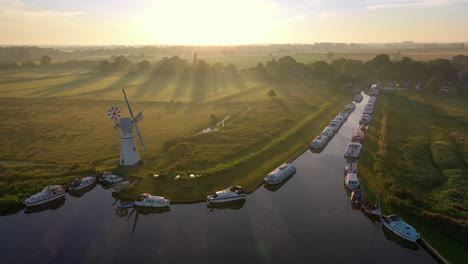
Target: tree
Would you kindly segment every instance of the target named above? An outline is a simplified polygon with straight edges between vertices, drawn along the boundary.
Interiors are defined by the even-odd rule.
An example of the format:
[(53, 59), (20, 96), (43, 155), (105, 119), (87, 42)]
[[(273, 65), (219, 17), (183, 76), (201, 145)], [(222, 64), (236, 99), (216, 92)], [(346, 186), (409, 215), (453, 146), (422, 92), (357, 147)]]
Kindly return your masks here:
[(269, 90), (267, 94), (268, 96), (272, 98), (277, 96), (276, 92), (272, 89), (273, 90)]
[(332, 56), (333, 58), (335, 54), (332, 52), (328, 52), (326, 55), (327, 60), (331, 60), (332, 58)]
[(41, 60), (40, 61), (40, 65), (45, 66), (50, 65), (52, 61), (50, 57), (48, 56), (42, 56)]
[(142, 72), (149, 70), (151, 66), (151, 63), (149, 61), (145, 60), (142, 61), (137, 64), (137, 71)]

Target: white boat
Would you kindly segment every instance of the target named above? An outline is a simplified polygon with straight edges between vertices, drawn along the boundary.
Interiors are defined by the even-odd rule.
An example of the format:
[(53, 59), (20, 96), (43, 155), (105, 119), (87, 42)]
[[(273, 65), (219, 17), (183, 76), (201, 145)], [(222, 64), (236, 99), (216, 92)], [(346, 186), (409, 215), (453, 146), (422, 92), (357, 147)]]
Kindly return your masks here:
[(159, 196), (154, 196), (147, 193), (142, 193), (144, 194), (140, 194), (134, 202), (135, 207), (136, 206), (147, 207), (164, 207), (169, 206), (170, 202), (170, 199)]
[(333, 127), (327, 127), (322, 131), (321, 135), (325, 136), (329, 138), (333, 136), (335, 131), (335, 128)]
[(264, 179), (266, 183), (271, 184), (277, 184), (281, 182), (296, 171), (296, 169), (293, 165), (292, 163), (283, 163), (283, 164), (268, 174)]
[(65, 196), (65, 189), (63, 186), (59, 185), (52, 185), (45, 188), (40, 192), (33, 195), (28, 198), (23, 200), (23, 203), (27, 206), (35, 206), (47, 203), (48, 202), (61, 198)]
[(345, 177), (344, 182), (346, 187), (352, 190), (355, 190), (359, 188), (360, 184), (356, 173), (347, 173)]
[(366, 114), (363, 114), (361, 117), (360, 121), (358, 122), (361, 124), (369, 124), (371, 120), (371, 119), (370, 115)]
[(217, 191), (216, 193), (209, 194), (207, 197), (207, 201), (213, 203), (220, 203), (227, 202), (244, 199), (246, 196), (242, 187), (240, 186), (235, 185), (221, 191)]
[(95, 183), (95, 177), (83, 177), (85, 178), (77, 179), (73, 180), (69, 186), (68, 187), (69, 190), (71, 191), (75, 191), (80, 190), (89, 186)]
[(340, 127), (342, 123), (342, 121), (334, 119), (335, 120), (330, 121), (329, 127), (332, 127), (336, 129)]
[(339, 113), (338, 116), (342, 117), (344, 120), (348, 120), (347, 119), (349, 115), (349, 113), (345, 111), (343, 111)]
[(345, 170), (345, 174), (350, 173), (357, 173), (357, 164), (359, 163), (355, 162), (351, 162), (347, 164), (344, 169)]
[(373, 103), (374, 105), (376, 101), (376, 97), (375, 96), (371, 96), (368, 101), (368, 103)]
[(412, 242), (416, 242), (420, 237), (420, 235), (416, 230), (415, 228), (403, 221), (403, 219), (398, 215), (393, 215), (387, 216), (382, 214), (381, 219), (385, 227), (387, 228), (395, 234), (403, 238)]
[(365, 109), (363, 112), (363, 114), (370, 115), (373, 113), (373, 109)]
[(310, 148), (312, 148), (319, 149), (324, 147), (328, 141), (328, 137), (323, 135), (318, 135), (310, 144)]
[(361, 143), (353, 142), (349, 144), (344, 154), (345, 158), (358, 158), (360, 154), (362, 147)]
[(349, 103), (351, 104), (347, 104), (344, 109), (344, 111), (348, 111), (346, 112), (350, 113), (355, 110), (356, 106), (354, 103)]
[(116, 183), (120, 182), (124, 180), (123, 178), (117, 175), (112, 174), (107, 172), (106, 172), (100, 177), (100, 181), (104, 183)]
[(339, 120), (342, 124), (343, 123), (346, 121), (343, 117), (339, 116), (337, 116), (336, 115), (335, 120)]
[(365, 109), (368, 109), (373, 110), (374, 109), (374, 105), (372, 103), (368, 103), (367, 105), (366, 103)]
[(356, 102), (363, 100), (363, 98), (362, 94), (357, 94), (354, 99), (354, 101), (358, 101)]

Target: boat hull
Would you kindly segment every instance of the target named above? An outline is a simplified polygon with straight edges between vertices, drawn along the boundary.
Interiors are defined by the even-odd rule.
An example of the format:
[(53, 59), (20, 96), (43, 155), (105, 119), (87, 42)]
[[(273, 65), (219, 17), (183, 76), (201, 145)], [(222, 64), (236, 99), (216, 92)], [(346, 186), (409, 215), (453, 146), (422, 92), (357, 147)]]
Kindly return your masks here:
[(65, 192), (63, 192), (63, 193), (52, 196), (32, 203), (28, 203), (25, 199), (23, 202), (23, 204), (24, 204), (28, 207), (32, 206), (36, 206), (48, 203), (49, 202), (59, 199), (65, 196)]
[(245, 199), (246, 195), (244, 193), (243, 195), (239, 195), (235, 197), (217, 198), (207, 198), (207, 201), (211, 203), (224, 203), (238, 200)]

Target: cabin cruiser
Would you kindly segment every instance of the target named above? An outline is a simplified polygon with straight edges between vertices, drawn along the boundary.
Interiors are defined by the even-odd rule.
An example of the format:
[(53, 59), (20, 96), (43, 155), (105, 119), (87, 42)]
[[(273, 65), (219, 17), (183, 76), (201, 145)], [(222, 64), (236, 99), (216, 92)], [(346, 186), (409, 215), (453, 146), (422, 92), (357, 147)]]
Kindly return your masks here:
[(147, 207), (164, 207), (169, 206), (170, 202), (170, 199), (159, 196), (154, 196), (147, 193), (142, 193), (144, 194), (140, 194), (134, 202), (135, 207), (136, 206)]
[(95, 183), (95, 177), (83, 177), (85, 178), (77, 179), (73, 180), (71, 184), (67, 188), (71, 191), (77, 191), (85, 188)]
[(347, 173), (344, 180), (345, 185), (348, 189), (355, 190), (359, 188), (360, 184), (356, 173)]
[(373, 113), (373, 109), (365, 109), (363, 112), (363, 114), (370, 115)]
[(339, 120), (333, 119), (335, 120), (330, 121), (329, 127), (332, 127), (337, 129), (338, 128), (341, 126), (342, 122)]
[(361, 190), (357, 189), (358, 190), (354, 190), (351, 195), (351, 202), (359, 204), (362, 203), (363, 199), (363, 194)]
[(376, 97), (375, 96), (371, 96), (368, 101), (368, 103), (373, 103), (374, 105), (376, 101)]
[(347, 172), (348, 173), (357, 173), (357, 164), (359, 163), (355, 162), (351, 162), (347, 164), (344, 169), (346, 175)]
[(120, 182), (124, 180), (123, 178), (117, 175), (112, 174), (108, 172), (104, 172), (102, 176), (100, 177), (100, 181), (104, 183), (116, 183)]
[(59, 185), (52, 185), (46, 187), (40, 192), (33, 195), (28, 198), (23, 200), (23, 203), (27, 206), (35, 206), (47, 203), (48, 202), (61, 198), (65, 196), (65, 189), (63, 186)]
[(354, 101), (358, 102), (363, 100), (363, 98), (362, 94), (357, 94), (354, 99)]
[(372, 108), (373, 110), (374, 106), (374, 103), (370, 102), (368, 102), (365, 107), (367, 109), (368, 108)]
[(358, 122), (361, 124), (369, 124), (371, 120), (371, 119), (370, 115), (366, 114), (363, 114), (361, 117), (360, 121)]
[(275, 184), (279, 183), (285, 179), (290, 175), (294, 173), (295, 173), (296, 169), (293, 165), (292, 163), (283, 163), (283, 164), (268, 174), (264, 179), (266, 183), (271, 184)]
[(338, 116), (342, 117), (344, 120), (348, 120), (347, 119), (349, 115), (349, 113), (345, 111), (343, 111), (339, 113)]
[(360, 131), (366, 132), (368, 128), (368, 126), (364, 124), (361, 124), (359, 128)]
[(398, 215), (393, 215), (387, 216), (383, 214), (382, 213), (381, 218), (382, 222), (386, 228), (387, 228), (395, 234), (403, 238), (412, 242), (416, 242), (420, 237), (419, 233), (417, 232), (415, 228), (403, 221), (403, 219)]
[(334, 135), (335, 131), (335, 128), (333, 127), (327, 127), (322, 131), (321, 135), (330, 138)]
[(344, 109), (344, 111), (348, 112), (349, 113), (353, 112), (355, 110), (356, 106), (354, 103), (349, 103), (351, 104), (347, 104)]
[(335, 117), (335, 120), (337, 120), (341, 122), (343, 124), (346, 120), (342, 117), (338, 115), (338, 116)]
[(346, 159), (347, 158), (358, 158), (360, 154), (362, 147), (361, 143), (353, 142), (349, 144), (344, 155)]
[(246, 196), (242, 187), (240, 186), (235, 185), (221, 191), (217, 191), (216, 193), (209, 194), (207, 197), (207, 201), (213, 203), (217, 203), (228, 202), (236, 200), (244, 199)]
[(310, 144), (310, 148), (320, 149), (324, 147), (328, 141), (328, 137), (323, 135), (318, 135)]
[(359, 130), (354, 133), (352, 138), (352, 142), (356, 142), (361, 143), (363, 142), (365, 137), (365, 133), (362, 131)]

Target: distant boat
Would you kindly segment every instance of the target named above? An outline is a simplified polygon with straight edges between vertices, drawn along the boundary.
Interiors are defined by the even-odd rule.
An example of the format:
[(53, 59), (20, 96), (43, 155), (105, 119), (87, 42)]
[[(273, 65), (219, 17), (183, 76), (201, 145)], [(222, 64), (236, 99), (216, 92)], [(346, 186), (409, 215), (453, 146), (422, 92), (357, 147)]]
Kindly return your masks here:
[(318, 135), (310, 144), (310, 148), (319, 149), (323, 148), (325, 146), (328, 141), (328, 137), (323, 135)]
[(112, 174), (108, 172), (105, 172), (99, 179), (101, 182), (106, 183), (115, 183), (120, 182), (124, 180), (125, 179), (117, 175)]
[(361, 144), (356, 142), (351, 142), (353, 143), (348, 144), (348, 146), (344, 154), (345, 158), (358, 158), (360, 154), (362, 146)]
[(357, 173), (357, 162), (351, 162), (347, 164), (344, 169), (346, 175), (347, 172), (348, 173)]
[(363, 100), (363, 98), (362, 94), (357, 94), (354, 99), (354, 101), (359, 102)]
[(370, 202), (366, 201), (364, 201), (361, 205), (361, 210), (366, 214), (370, 216), (376, 217), (380, 219), (380, 218), (382, 214), (380, 208), (380, 201), (378, 193), (377, 192), (376, 198), (377, 204), (371, 204)]
[(363, 143), (365, 136), (365, 132), (360, 130), (357, 131), (353, 134), (352, 141), (353, 142)]
[(419, 233), (417, 232), (415, 228), (403, 221), (402, 217), (398, 215), (391, 215), (387, 216), (382, 214), (381, 219), (385, 227), (387, 228), (395, 234), (407, 240), (412, 242), (416, 242), (420, 237)]
[(292, 163), (283, 163), (283, 164), (268, 174), (264, 179), (266, 183), (271, 184), (277, 184), (281, 182), (285, 179), (290, 175), (294, 173), (295, 173), (296, 169)]
[(65, 196), (65, 189), (63, 186), (59, 185), (52, 185), (46, 187), (40, 192), (33, 195), (28, 198), (23, 200), (23, 203), (27, 206), (35, 206), (47, 203)]
[(358, 190), (354, 190), (351, 195), (351, 200), (353, 203), (357, 203), (358, 204), (362, 203), (363, 199), (363, 194), (361, 190), (357, 189)]
[(246, 195), (242, 187), (240, 186), (235, 185), (221, 191), (216, 191), (218, 192), (210, 194), (206, 197), (208, 202), (217, 203), (229, 202), (231, 201), (245, 199)]
[(85, 178), (77, 179), (73, 180), (71, 184), (67, 188), (71, 191), (77, 191), (85, 188), (95, 183), (95, 177), (83, 177)]
[(344, 182), (346, 187), (352, 190), (355, 190), (359, 188), (360, 184), (356, 173), (347, 173), (345, 177)]
[(354, 103), (349, 103), (351, 104), (347, 104), (344, 109), (344, 111), (348, 112), (349, 113), (353, 112), (355, 110), (356, 106)]
[(164, 207), (169, 206), (170, 202), (170, 199), (159, 196), (154, 196), (147, 193), (142, 193), (144, 194), (140, 194), (134, 202), (135, 206), (150, 207)]

